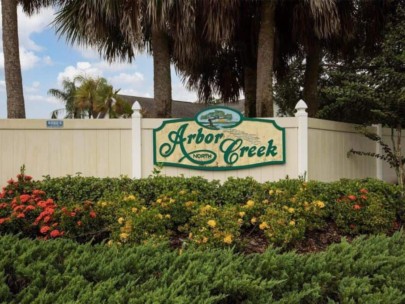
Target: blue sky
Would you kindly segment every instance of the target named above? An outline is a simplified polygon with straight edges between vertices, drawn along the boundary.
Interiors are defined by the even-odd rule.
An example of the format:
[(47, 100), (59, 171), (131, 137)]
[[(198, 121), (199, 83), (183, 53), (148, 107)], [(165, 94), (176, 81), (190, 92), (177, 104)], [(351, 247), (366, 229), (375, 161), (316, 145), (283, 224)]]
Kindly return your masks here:
[[(20, 54), (21, 59), (26, 111), (27, 118), (49, 118), (52, 110), (64, 108), (64, 104), (46, 93), (51, 88), (61, 89), (61, 82), (65, 77), (70, 78), (80, 74), (105, 77), (117, 89), (123, 94), (139, 96), (153, 97), (153, 73), (152, 58), (145, 54), (140, 54), (132, 64), (124, 63), (114, 63), (110, 64), (100, 58), (96, 50), (82, 48), (78, 46), (71, 46), (66, 43), (64, 37), (58, 38), (50, 24), (53, 21), (55, 10), (51, 8), (44, 9), (39, 13), (29, 18), (18, 8), (19, 26)], [(183, 85), (172, 69), (172, 99), (191, 101), (196, 101), (196, 94), (187, 90)], [(2, 39), (0, 37), (0, 118), (6, 118), (7, 114)]]

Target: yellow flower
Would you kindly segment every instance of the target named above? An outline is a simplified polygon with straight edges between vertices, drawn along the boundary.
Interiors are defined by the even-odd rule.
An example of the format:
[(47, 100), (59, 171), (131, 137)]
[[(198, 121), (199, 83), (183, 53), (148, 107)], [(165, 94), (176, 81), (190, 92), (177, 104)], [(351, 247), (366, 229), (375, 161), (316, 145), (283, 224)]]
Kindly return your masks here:
[(264, 230), (270, 227), (268, 225), (267, 222), (262, 222), (259, 226), (259, 228), (262, 230)]
[(242, 225), (243, 223), (243, 219), (238, 219), (238, 221), (237, 221), (239, 225)]
[(269, 190), (269, 195), (273, 195), (274, 194), (274, 190)]
[(207, 243), (208, 242), (208, 238), (207, 237), (203, 237), (202, 242), (203, 243)]
[(170, 214), (166, 214), (165, 217), (166, 218), (170, 219), (171, 217), (171, 215)]
[(249, 208), (253, 207), (255, 203), (254, 202), (253, 200), (248, 200), (246, 204), (247, 207)]
[(321, 201), (317, 200), (319, 201), (315, 201), (316, 206), (322, 209), (323, 208), (325, 207), (325, 203)]
[(162, 201), (162, 199), (160, 198), (155, 201), (160, 204)]
[(113, 245), (113, 241), (111, 240), (110, 239), (107, 243), (107, 245), (111, 247)]
[(132, 212), (136, 213), (138, 210), (136, 207), (134, 207), (130, 210), (132, 210)]
[(257, 222), (256, 216), (255, 218), (254, 216), (251, 220), (251, 223), (254, 224)]
[(101, 201), (97, 203), (102, 207), (106, 207), (107, 206), (107, 202)]
[(157, 213), (157, 217), (160, 219), (163, 219), (163, 215), (159, 213), (158, 215)]
[(182, 190), (178, 193), (181, 195), (182, 195), (186, 194), (186, 190)]
[(276, 194), (280, 194), (284, 192), (283, 191), (278, 189), (276, 190)]
[(290, 226), (295, 226), (295, 221), (293, 220), (292, 219), (289, 223)]
[(141, 210), (144, 211), (148, 209), (144, 206), (142, 206)]
[(231, 234), (227, 234), (224, 238), (224, 240), (223, 238), (224, 243), (229, 244), (233, 243), (231, 242), (233, 241), (232, 236)]
[(215, 228), (216, 226), (216, 221), (214, 220), (210, 220), (206, 223), (212, 228)]
[(171, 198), (170, 197), (169, 203), (173, 203), (177, 201), (176, 200)]
[(244, 217), (246, 213), (244, 212), (239, 212), (239, 215), (240, 217)]
[(122, 241), (126, 241), (128, 239), (129, 235), (128, 233), (121, 233), (119, 236)]
[(294, 197), (293, 197), (289, 200), (293, 203), (295, 203), (296, 202), (296, 198)]
[(295, 211), (295, 209), (293, 208), (288, 208), (288, 212), (290, 213), (294, 213)]
[(192, 201), (187, 201), (185, 204), (186, 207), (192, 207), (194, 204), (194, 202)]
[(126, 200), (134, 200), (137, 198), (133, 195), (130, 195), (126, 197)]
[(191, 239), (193, 238), (193, 233), (190, 232), (188, 238)]
[(121, 224), (124, 222), (124, 218), (122, 217), (121, 216), (118, 220), (118, 223)]

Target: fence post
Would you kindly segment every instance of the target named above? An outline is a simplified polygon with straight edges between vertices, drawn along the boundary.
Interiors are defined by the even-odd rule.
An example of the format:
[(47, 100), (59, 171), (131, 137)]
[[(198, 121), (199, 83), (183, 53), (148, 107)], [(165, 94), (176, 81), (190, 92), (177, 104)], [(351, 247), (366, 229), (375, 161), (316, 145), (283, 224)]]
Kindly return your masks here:
[(132, 178), (142, 178), (142, 141), (141, 134), (142, 136), (141, 127), (142, 118), (141, 109), (142, 109), (138, 101), (135, 101), (132, 107), (133, 112), (132, 117)]
[[(375, 158), (376, 162), (376, 178), (382, 180), (383, 180), (383, 160), (379, 158)], [(383, 134), (382, 131), (382, 126), (381, 124), (377, 124), (372, 126), (376, 128), (376, 134), (382, 139)], [(383, 153), (381, 145), (377, 142), (376, 143), (376, 148), (375, 153), (379, 155), (382, 155)]]
[(304, 177), (305, 180), (308, 180), (308, 113), (305, 111), (308, 107), (306, 103), (301, 99), (298, 102), (295, 107), (296, 111), (295, 116), (298, 120), (298, 162), (298, 177)]

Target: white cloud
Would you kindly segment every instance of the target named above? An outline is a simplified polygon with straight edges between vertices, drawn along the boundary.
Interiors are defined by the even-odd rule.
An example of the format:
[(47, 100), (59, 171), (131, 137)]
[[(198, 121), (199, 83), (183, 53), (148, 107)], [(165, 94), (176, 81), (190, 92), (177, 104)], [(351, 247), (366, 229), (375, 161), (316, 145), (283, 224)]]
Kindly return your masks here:
[(194, 102), (198, 100), (197, 93), (193, 91), (191, 91), (186, 88), (180, 82), (178, 83), (173, 84), (172, 89), (172, 99), (177, 100), (183, 101), (187, 101)]
[[(20, 48), (20, 59), (21, 69), (24, 70), (28, 70), (34, 68), (41, 60), (34, 52), (27, 50), (24, 48)], [(4, 53), (0, 51), (0, 68), (3, 69), (4, 67)]]
[(58, 99), (52, 96), (34, 95), (27, 94), (25, 97), (26, 102), (39, 103), (57, 104), (61, 104), (61, 101)]
[(35, 81), (29, 86), (25, 86), (24, 88), (24, 92), (29, 93), (34, 93), (39, 91), (40, 87), (40, 83), (39, 81)]
[(46, 8), (41, 10), (40, 13), (29, 16), (23, 12), (21, 6), (18, 9), (18, 16), (19, 36), (20, 46), (33, 51), (41, 51), (44, 47), (37, 44), (32, 40), (30, 36), (34, 33), (40, 33), (49, 28), (50, 28), (50, 24), (54, 19), (54, 14), (55, 12), (53, 8)]
[(34, 68), (40, 61), (41, 60), (40, 57), (36, 56), (34, 52), (26, 50), (27, 49), (21, 48), (20, 49), (20, 56), (21, 68), (24, 70), (26, 70)]
[(97, 49), (91, 47), (74, 44), (73, 46), (72, 46), (74, 50), (78, 52), (81, 56), (82, 57), (86, 59), (99, 59), (101, 58), (99, 54)]
[(136, 72), (132, 74), (123, 73), (119, 73), (121, 74), (109, 78), (109, 81), (115, 86), (119, 86), (123, 84), (129, 84), (133, 85), (138, 84), (144, 81), (144, 77), (142, 73)]
[(52, 65), (53, 63), (52, 58), (49, 56), (45, 56), (42, 58), (42, 62), (46, 65)]
[(110, 63), (107, 61), (99, 61), (101, 62), (94, 63), (94, 66), (103, 70), (103, 71), (110, 72), (114, 72), (126, 70), (130, 69), (134, 69), (136, 67), (135, 64), (131, 63), (119, 62), (114, 62)]
[(119, 94), (133, 96), (146, 97), (150, 98), (153, 96), (148, 92), (141, 92), (137, 90), (133, 89), (123, 89), (121, 90), (120, 90)]
[(102, 70), (92, 66), (92, 64), (88, 62), (78, 62), (77, 61), (76, 66), (77, 67), (71, 66), (66, 67), (64, 71), (58, 74), (57, 80), (60, 85), (64, 79), (68, 79), (72, 80), (75, 77), (80, 75), (94, 77), (101, 77), (103, 73)]

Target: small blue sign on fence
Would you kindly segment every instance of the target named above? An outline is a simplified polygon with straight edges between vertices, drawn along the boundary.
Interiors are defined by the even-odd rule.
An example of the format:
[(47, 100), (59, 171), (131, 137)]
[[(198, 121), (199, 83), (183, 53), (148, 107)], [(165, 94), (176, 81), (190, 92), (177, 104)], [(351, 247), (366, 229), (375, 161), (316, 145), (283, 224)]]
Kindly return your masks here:
[(61, 120), (47, 120), (46, 124), (47, 128), (63, 128), (63, 121)]

